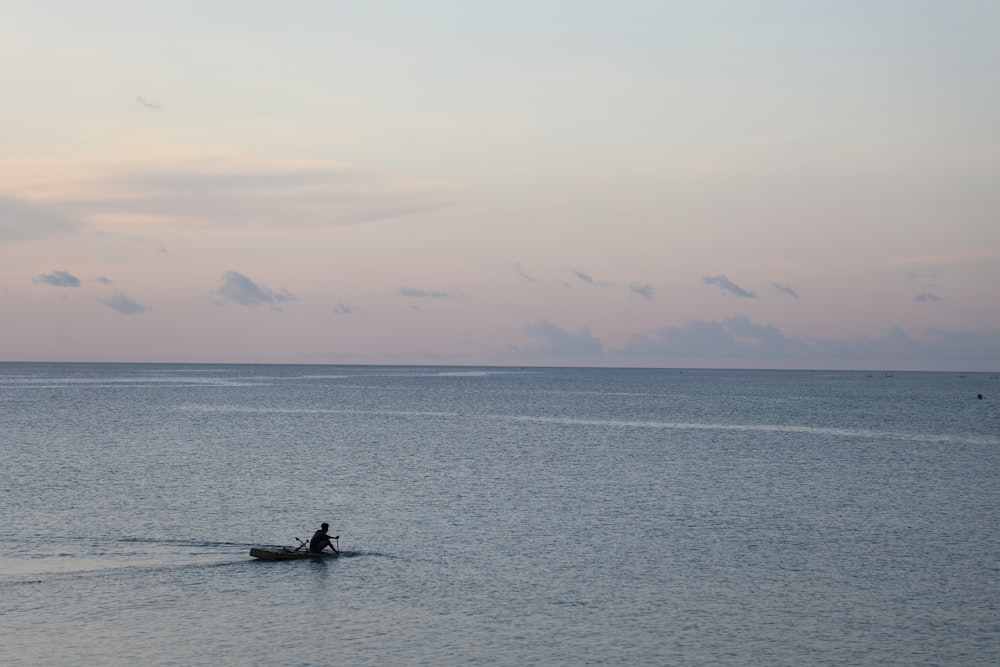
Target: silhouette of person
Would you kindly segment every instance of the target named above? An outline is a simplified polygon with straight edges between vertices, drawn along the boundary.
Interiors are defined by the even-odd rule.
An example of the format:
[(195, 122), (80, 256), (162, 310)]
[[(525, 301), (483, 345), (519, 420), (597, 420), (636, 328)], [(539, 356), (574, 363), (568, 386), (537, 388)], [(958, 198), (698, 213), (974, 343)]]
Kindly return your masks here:
[[(339, 553), (328, 534), (329, 524), (324, 522), (321, 525), (320, 529), (315, 532), (310, 541), (309, 548), (309, 552), (318, 554), (322, 552), (324, 548), (329, 547), (335, 553)], [(339, 539), (339, 535), (332, 538)]]

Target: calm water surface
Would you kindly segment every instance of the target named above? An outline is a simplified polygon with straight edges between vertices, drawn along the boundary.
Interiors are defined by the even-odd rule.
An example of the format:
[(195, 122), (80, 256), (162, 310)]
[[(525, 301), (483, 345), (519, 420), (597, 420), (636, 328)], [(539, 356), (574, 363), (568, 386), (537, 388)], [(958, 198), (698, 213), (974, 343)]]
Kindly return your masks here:
[[(63, 364), (0, 364), (0, 537), (0, 664), (7, 665), (600, 665), (996, 665), (1000, 657), (1000, 383), (988, 374), (370, 367)], [(337, 560), (266, 563), (249, 559), (249, 546), (290, 544), (307, 535), (328, 520), (346, 554)]]

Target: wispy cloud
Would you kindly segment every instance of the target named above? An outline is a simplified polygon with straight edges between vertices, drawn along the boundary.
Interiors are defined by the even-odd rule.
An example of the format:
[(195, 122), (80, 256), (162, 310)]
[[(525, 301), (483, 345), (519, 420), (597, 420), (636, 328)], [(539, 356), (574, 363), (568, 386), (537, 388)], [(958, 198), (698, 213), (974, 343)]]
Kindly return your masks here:
[(55, 271), (51, 273), (35, 276), (32, 280), (34, 283), (59, 287), (69, 287), (76, 288), (80, 286), (80, 280), (76, 277), (69, 273), (64, 271)]
[(716, 276), (703, 276), (703, 283), (717, 286), (725, 292), (741, 298), (749, 298), (754, 299), (758, 298), (757, 294), (744, 289), (731, 281), (724, 275)]
[(782, 285), (774, 282), (773, 287), (776, 292), (781, 295), (789, 296), (797, 300), (800, 298), (798, 293), (794, 289), (788, 285)]
[[(165, 255), (169, 254), (165, 245), (161, 242), (153, 240), (149, 240), (142, 236), (136, 235), (130, 235), (126, 237), (129, 242), (141, 246), (150, 247), (157, 255)], [(100, 232), (100, 236), (111, 236), (103, 232)]]
[(333, 306), (332, 311), (335, 314), (354, 314), (358, 312), (357, 307), (350, 306), (339, 302)]
[(935, 291), (938, 287), (937, 279), (938, 275), (933, 269), (929, 269), (925, 272), (912, 272), (909, 276), (910, 280), (919, 281), (922, 291), (915, 296), (915, 301), (920, 302), (939, 301), (940, 299)]
[(274, 310), (281, 311), (281, 304), (289, 302), (295, 302), (299, 299), (283, 287), (279, 291), (274, 291), (263, 285), (258, 284), (246, 276), (235, 271), (226, 271), (222, 277), (222, 282), (216, 293), (225, 300), (242, 306), (251, 307), (266, 306)]
[(110, 297), (99, 300), (100, 303), (124, 315), (132, 315), (139, 314), (150, 311), (150, 307), (140, 304), (123, 293), (117, 291)]
[(129, 219), (163, 224), (223, 228), (279, 227), (284, 230), (342, 226), (411, 215), (451, 206), (455, 200), (455, 188), (444, 184), (400, 179), (349, 165), (329, 162), (287, 162), (252, 160), (248, 157), (244, 163), (224, 160), (214, 166), (205, 166), (206, 160), (172, 169), (129, 169), (103, 180), (78, 184), (76, 198), (60, 202), (62, 206), (83, 216), (106, 221)]
[(450, 293), (432, 290), (428, 290), (405, 287), (401, 287), (398, 293), (405, 297), (416, 298), (445, 299), (450, 298), (454, 298)]
[(141, 96), (136, 96), (136, 102), (141, 106), (147, 109), (152, 110), (158, 111), (163, 109), (163, 106), (159, 102), (148, 100)]
[(588, 274), (577, 270), (571, 270), (572, 273), (581, 281), (591, 286), (600, 288), (609, 287), (611, 283), (604, 281), (597, 281)]
[(169, 254), (165, 245), (161, 242), (148, 240), (140, 236), (130, 236), (129, 240), (137, 244), (150, 246), (156, 254), (163, 255)]
[(514, 269), (517, 274), (523, 279), (529, 282), (536, 283), (536, 279), (531, 276), (524, 271), (519, 261), (514, 264)]
[(44, 206), (28, 203), (10, 197), (0, 197), (0, 242), (30, 240), (52, 236), (72, 233), (82, 228), (82, 223)]
[(648, 300), (653, 300), (654, 296), (654, 286), (649, 284), (629, 284), (629, 292), (642, 298)]

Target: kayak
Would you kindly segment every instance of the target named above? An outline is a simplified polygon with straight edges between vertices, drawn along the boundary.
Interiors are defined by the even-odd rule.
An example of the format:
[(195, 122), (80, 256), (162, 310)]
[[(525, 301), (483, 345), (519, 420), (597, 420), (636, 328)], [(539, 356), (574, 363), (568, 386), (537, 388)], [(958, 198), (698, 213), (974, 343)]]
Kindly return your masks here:
[[(335, 551), (322, 551), (315, 553), (309, 551), (309, 543), (301, 538), (295, 538), (300, 545), (293, 549), (286, 547), (251, 547), (250, 556), (261, 560), (278, 561), (308, 559), (321, 559), (340, 556), (339, 535), (333, 538), (338, 543)], [(324, 523), (323, 528), (328, 527)]]
[(259, 547), (254, 547), (250, 549), (250, 556), (261, 560), (276, 561), (307, 559), (320, 559), (340, 556), (338, 552), (326, 551), (318, 553), (312, 553), (306, 550), (300, 548), (295, 550), (284, 547), (271, 548)]

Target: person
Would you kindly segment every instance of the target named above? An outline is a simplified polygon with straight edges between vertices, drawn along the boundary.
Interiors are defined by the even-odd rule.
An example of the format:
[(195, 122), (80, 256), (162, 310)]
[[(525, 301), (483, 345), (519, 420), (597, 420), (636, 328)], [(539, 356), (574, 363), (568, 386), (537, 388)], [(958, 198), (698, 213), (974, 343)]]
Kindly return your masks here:
[[(328, 546), (332, 549), (334, 553), (340, 553), (332, 542), (330, 537), (327, 532), (329, 528), (329, 524), (324, 522), (321, 525), (320, 529), (315, 532), (310, 541), (309, 546), (310, 553), (320, 553)], [(333, 539), (339, 539), (339, 535), (332, 538)]]

